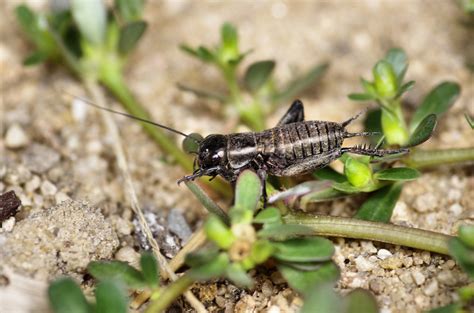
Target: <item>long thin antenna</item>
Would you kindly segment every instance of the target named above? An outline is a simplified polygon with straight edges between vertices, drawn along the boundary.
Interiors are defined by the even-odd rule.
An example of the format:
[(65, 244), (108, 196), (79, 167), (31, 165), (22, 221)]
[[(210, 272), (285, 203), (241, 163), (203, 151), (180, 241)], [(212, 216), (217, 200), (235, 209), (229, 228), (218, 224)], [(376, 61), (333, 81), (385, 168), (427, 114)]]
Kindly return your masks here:
[(133, 119), (146, 123), (159, 127), (178, 134), (192, 139), (196, 141), (197, 143), (196, 139), (182, 132), (167, 126), (142, 118), (126, 113), (118, 111), (105, 107), (100, 106), (89, 100), (85, 98), (71, 94), (66, 91), (62, 91), (73, 97), (81, 100), (85, 102), (85, 103), (94, 107), (100, 109), (113, 113), (127, 117)]

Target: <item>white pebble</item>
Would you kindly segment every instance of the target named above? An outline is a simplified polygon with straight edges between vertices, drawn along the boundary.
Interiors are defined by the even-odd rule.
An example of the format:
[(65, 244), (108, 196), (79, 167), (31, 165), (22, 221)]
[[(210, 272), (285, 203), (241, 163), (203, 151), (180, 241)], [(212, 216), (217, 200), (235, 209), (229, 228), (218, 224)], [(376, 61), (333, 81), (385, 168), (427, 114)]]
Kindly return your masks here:
[(389, 251), (385, 249), (380, 249), (379, 251), (378, 249), (377, 256), (378, 258), (383, 260), (387, 258), (392, 256), (392, 253)]
[(57, 187), (53, 184), (47, 180), (45, 180), (41, 185), (41, 192), (43, 196), (52, 196), (56, 194), (57, 192)]
[(72, 103), (72, 115), (75, 120), (79, 122), (81, 122), (85, 120), (87, 114), (88, 108), (87, 104), (81, 99), (77, 98), (75, 98)]
[(28, 192), (32, 192), (39, 188), (41, 183), (41, 182), (40, 178), (36, 175), (35, 175), (27, 182), (26, 182), (25, 186), (25, 190)]
[(138, 267), (140, 255), (133, 248), (129, 246), (125, 246), (118, 250), (116, 254), (115, 253), (115, 258), (120, 261), (126, 262), (132, 266), (137, 267)]
[(15, 224), (15, 217), (11, 216), (13, 217), (11, 217), (3, 222), (1, 226), (2, 230), (5, 232), (10, 232), (12, 231)]
[(412, 271), (412, 275), (417, 285), (422, 285), (425, 281), (426, 278), (425, 277), (422, 273), (418, 271), (414, 271), (413, 273)]
[(65, 201), (70, 200), (70, 198), (66, 193), (62, 192), (58, 192), (55, 196), (55, 200), (56, 204), (58, 204)]
[(423, 293), (428, 296), (433, 296), (438, 290), (438, 284), (437, 280), (433, 280), (423, 289)]
[(5, 137), (5, 141), (6, 147), (14, 149), (17, 148), (21, 148), (26, 146), (29, 142), (29, 138), (23, 129), (20, 125), (15, 123), (10, 126), (7, 131)]
[(455, 216), (459, 216), (463, 211), (463, 207), (458, 203), (454, 203), (449, 207), (449, 211)]
[(356, 268), (359, 270), (357, 271), (364, 272), (371, 271), (375, 266), (374, 264), (367, 260), (363, 257), (362, 256), (358, 256), (355, 260)]
[(437, 207), (438, 203), (438, 200), (433, 193), (427, 193), (417, 197), (414, 204), (414, 209), (419, 212), (422, 213), (430, 211), (434, 211)]

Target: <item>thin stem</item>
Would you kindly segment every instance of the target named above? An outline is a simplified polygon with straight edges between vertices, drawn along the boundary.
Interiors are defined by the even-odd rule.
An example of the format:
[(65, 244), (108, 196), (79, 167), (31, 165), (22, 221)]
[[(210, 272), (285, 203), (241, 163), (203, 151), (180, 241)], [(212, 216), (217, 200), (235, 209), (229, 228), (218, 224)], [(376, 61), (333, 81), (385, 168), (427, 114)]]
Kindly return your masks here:
[(157, 295), (156, 299), (153, 299), (151, 303), (146, 310), (145, 313), (154, 313), (163, 312), (167, 308), (180, 296), (194, 283), (194, 280), (189, 277), (189, 276), (185, 274), (169, 285), (165, 287), (161, 293)]
[(407, 155), (402, 161), (411, 167), (418, 168), (422, 168), (448, 164), (470, 162), (474, 162), (474, 147), (469, 148), (448, 149), (426, 150), (414, 150)]
[(449, 255), (448, 246), (448, 241), (454, 237), (426, 230), (406, 227), (385, 223), (373, 222), (351, 218), (326, 216), (315, 216), (299, 214), (289, 214), (283, 217), (286, 224), (295, 224), (307, 226), (313, 229), (315, 235), (341, 237), (376, 241), (415, 248), (434, 252)]
[(230, 221), (228, 216), (226, 212), (209, 197), (198, 185), (191, 181), (188, 181), (184, 183), (198, 199), (205, 208), (211, 213), (216, 215), (224, 222), (229, 225)]

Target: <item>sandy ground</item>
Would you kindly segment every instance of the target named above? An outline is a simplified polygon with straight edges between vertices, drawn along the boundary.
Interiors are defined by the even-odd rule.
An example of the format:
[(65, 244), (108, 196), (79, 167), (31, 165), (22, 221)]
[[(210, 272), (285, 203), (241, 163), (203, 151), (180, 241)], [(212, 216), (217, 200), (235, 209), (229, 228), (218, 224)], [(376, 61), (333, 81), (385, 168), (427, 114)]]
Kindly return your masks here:
[[(174, 84), (178, 82), (220, 90), (224, 88), (217, 71), (183, 54), (177, 47), (181, 43), (212, 45), (218, 38), (218, 29), (223, 22), (230, 21), (238, 27), (242, 50), (255, 49), (241, 67), (254, 61), (271, 58), (277, 61), (276, 75), (278, 82), (284, 82), (313, 64), (330, 60), (331, 68), (318, 86), (302, 95), (307, 118), (342, 121), (366, 106), (347, 100), (347, 94), (359, 90), (359, 76), (369, 78), (372, 65), (391, 47), (403, 47), (409, 56), (410, 64), (406, 80), (416, 80), (416, 87), (405, 97), (409, 107), (413, 109), (433, 86), (444, 80), (456, 80), (462, 87), (462, 95), (450, 112), (441, 119), (434, 137), (425, 144), (424, 148), (444, 148), (474, 146), (474, 137), (463, 117), (464, 112), (474, 113), (474, 78), (465, 66), (466, 57), (474, 52), (474, 44), (462, 24), (463, 14), (455, 1), (274, 1), (191, 2), (193, 1), (170, 1), (149, 1), (145, 18), (150, 24), (146, 35), (131, 60), (127, 73), (127, 80), (138, 99), (146, 105), (156, 120), (186, 132), (198, 132), (204, 134), (229, 132), (234, 121), (224, 120), (217, 115), (218, 104), (204, 101), (179, 91)], [(85, 264), (90, 260), (108, 258), (136, 261), (138, 244), (134, 231), (131, 211), (125, 196), (109, 138), (97, 112), (89, 110), (84, 118), (70, 109), (71, 99), (58, 94), (53, 87), (64, 88), (77, 95), (86, 95), (83, 89), (67, 72), (49, 67), (24, 68), (21, 62), (30, 50), (16, 25), (12, 11), (18, 1), (6, 0), (0, 4), (1, 133), (0, 150), (0, 192), (14, 189), (24, 204), (20, 212), (0, 229), (0, 265), (11, 278), (19, 274), (32, 278), (37, 284), (66, 273), (81, 281)], [(337, 239), (337, 252), (334, 259), (343, 271), (338, 287), (343, 293), (358, 287), (372, 290), (383, 312), (419, 312), (455, 300), (455, 289), (465, 283), (466, 278), (448, 257), (383, 244)], [(453, 234), (461, 221), (474, 221), (473, 166), (458, 167), (444, 167), (426, 172), (420, 179), (407, 185), (395, 210), (392, 222)], [(140, 201), (147, 212), (155, 212), (163, 222), (171, 208), (193, 228), (203, 219), (204, 211), (184, 186), (177, 187), (174, 181), (185, 173), (171, 163), (133, 121), (116, 117), (123, 141), (127, 143), (127, 156)], [(244, 312), (267, 310), (295, 311), (301, 304), (301, 299), (286, 286), (277, 273), (255, 272), (258, 283), (255, 290), (240, 290), (222, 281), (194, 288), (195, 293), (211, 311)], [(356, 200), (333, 201), (325, 210), (331, 214), (349, 216), (360, 203)], [(25, 134), (24, 144), (15, 149), (5, 147), (5, 136), (13, 126)], [(0, 312), (27, 312), (29, 307), (3, 307), (0, 300)], [(268, 118), (269, 124), (275, 123), (287, 108), (283, 106)], [(42, 1), (29, 1), (33, 6), (41, 7)], [(176, 252), (171, 248), (164, 253), (171, 255)], [(32, 302), (39, 298), (31, 295)]]

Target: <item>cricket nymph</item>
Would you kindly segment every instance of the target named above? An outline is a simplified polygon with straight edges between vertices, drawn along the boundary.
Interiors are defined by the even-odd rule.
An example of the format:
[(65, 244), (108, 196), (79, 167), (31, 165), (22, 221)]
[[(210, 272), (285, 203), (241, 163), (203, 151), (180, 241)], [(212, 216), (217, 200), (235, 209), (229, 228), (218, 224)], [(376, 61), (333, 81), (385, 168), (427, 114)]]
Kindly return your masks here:
[(344, 139), (356, 136), (369, 136), (374, 134), (369, 132), (351, 133), (344, 129), (361, 114), (355, 116), (342, 123), (323, 121), (304, 121), (304, 108), (301, 101), (296, 99), (276, 127), (259, 132), (236, 133), (227, 135), (215, 134), (210, 135), (198, 142), (198, 148), (196, 162), (197, 167), (192, 175), (186, 176), (177, 182), (192, 180), (201, 176), (220, 176), (233, 183), (237, 178), (239, 173), (246, 169), (253, 169), (259, 176), (264, 184), (267, 175), (282, 176), (295, 176), (311, 172), (319, 168), (326, 166), (346, 152), (363, 155), (376, 156), (406, 152), (406, 149), (389, 150), (385, 149), (367, 148), (362, 146), (342, 147)]

